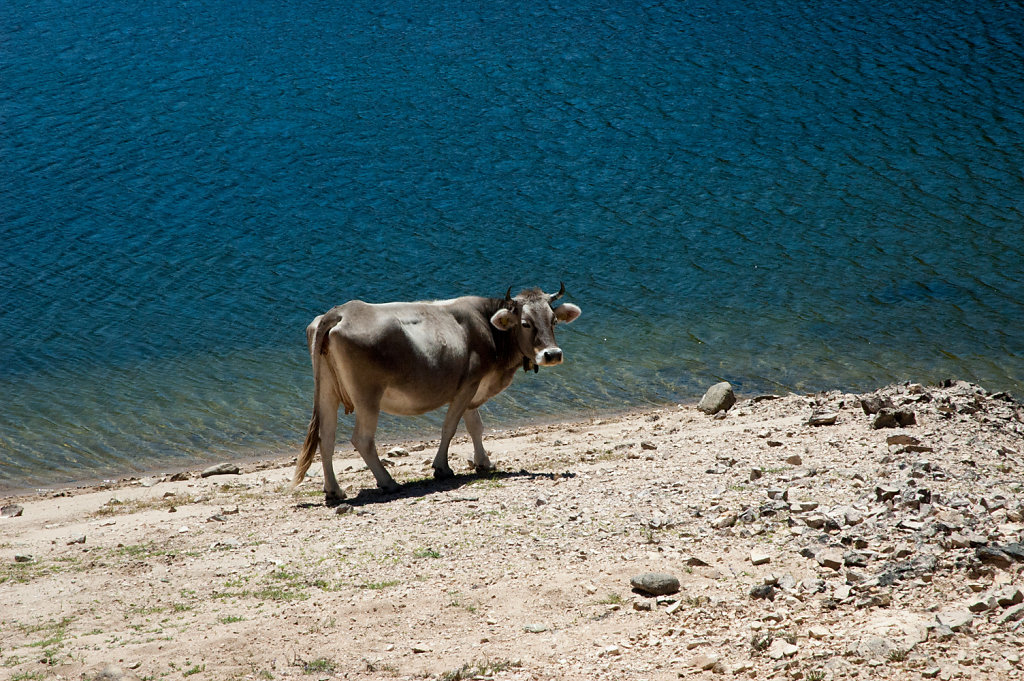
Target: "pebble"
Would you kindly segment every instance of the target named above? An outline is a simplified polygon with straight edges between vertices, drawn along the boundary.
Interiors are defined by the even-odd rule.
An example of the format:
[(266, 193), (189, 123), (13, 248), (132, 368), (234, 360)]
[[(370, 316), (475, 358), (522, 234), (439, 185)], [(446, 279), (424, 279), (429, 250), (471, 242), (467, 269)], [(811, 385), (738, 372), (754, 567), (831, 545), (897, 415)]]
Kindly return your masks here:
[(633, 588), (650, 595), (663, 595), (675, 593), (679, 591), (680, 585), (679, 579), (670, 574), (664, 573), (649, 572), (632, 577), (630, 583)]
[(86, 541), (86, 534), (79, 534), (73, 536), (68, 539), (66, 543), (67, 545), (84, 544)]
[(969, 628), (975, 616), (970, 611), (945, 611), (936, 615), (936, 620), (939, 625), (947, 626), (954, 632), (963, 630)]
[(720, 659), (717, 655), (705, 653), (697, 656), (690, 662), (692, 666), (705, 671), (713, 669)]
[(21, 516), (24, 510), (23, 507), (17, 504), (8, 504), (0, 507), (0, 516), (12, 518)]
[(775, 639), (768, 648), (767, 655), (773, 659), (780, 660), (786, 657), (791, 657), (796, 654), (800, 649), (796, 646), (783, 639)]
[(834, 425), (837, 423), (839, 414), (836, 412), (819, 412), (811, 415), (807, 423), (811, 426), (823, 426)]
[(236, 475), (240, 473), (240, 469), (237, 465), (230, 463), (222, 463), (207, 468), (200, 473), (201, 477), (204, 478), (219, 475)]
[(750, 551), (749, 559), (754, 566), (762, 565), (771, 562), (771, 555), (761, 549), (756, 548)]
[(19, 563), (26, 563), (33, 562), (34, 558), (31, 554), (15, 554), (14, 558), (14, 562)]
[(838, 571), (842, 568), (844, 563), (842, 552), (837, 549), (824, 549), (815, 554), (815, 560), (823, 567)]
[(531, 633), (542, 633), (548, 631), (548, 627), (542, 624), (528, 624), (523, 627), (524, 631)]
[(724, 412), (731, 408), (736, 402), (736, 398), (731, 384), (727, 382), (721, 382), (710, 387), (701, 399), (697, 406), (697, 409), (707, 414), (716, 414), (719, 412)]

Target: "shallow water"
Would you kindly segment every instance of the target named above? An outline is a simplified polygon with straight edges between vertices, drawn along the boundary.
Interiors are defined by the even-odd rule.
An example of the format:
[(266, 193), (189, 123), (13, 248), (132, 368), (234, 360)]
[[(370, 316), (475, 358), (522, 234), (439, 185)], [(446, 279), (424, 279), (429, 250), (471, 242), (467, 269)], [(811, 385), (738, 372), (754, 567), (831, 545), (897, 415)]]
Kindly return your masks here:
[[(0, 140), (0, 260), (0, 487), (38, 485), (297, 447), (305, 431), (311, 388), (303, 331), (310, 318), (345, 299), (385, 300), (502, 294), (510, 284), (555, 289), (563, 279), (584, 317), (558, 330), (567, 364), (517, 381), (484, 409), (487, 426), (698, 397), (710, 381), (730, 379), (741, 391), (867, 389), (895, 380), (929, 381), (954, 376), (1021, 393), (1024, 386), (1024, 78), (1024, 21), (1016, 3), (767, 3), (527, 2), (491, 7), (469, 2), (307, 3), (152, 2), (140, 9), (113, 2), (13, 1), (0, 14)], [(436, 434), (436, 417), (382, 421), (380, 439)]]

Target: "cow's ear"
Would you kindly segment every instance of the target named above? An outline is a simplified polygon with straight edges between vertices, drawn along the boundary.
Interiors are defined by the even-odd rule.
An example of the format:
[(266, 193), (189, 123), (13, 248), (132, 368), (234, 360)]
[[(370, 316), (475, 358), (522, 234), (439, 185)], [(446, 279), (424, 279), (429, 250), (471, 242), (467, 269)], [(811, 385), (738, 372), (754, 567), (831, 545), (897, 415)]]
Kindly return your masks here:
[(516, 325), (517, 321), (513, 312), (507, 309), (500, 309), (490, 319), (492, 325), (498, 329), (504, 331), (508, 331)]
[(555, 318), (560, 322), (565, 323), (570, 323), (579, 317), (581, 313), (581, 309), (576, 305), (569, 303), (563, 303), (563, 304), (554, 309)]

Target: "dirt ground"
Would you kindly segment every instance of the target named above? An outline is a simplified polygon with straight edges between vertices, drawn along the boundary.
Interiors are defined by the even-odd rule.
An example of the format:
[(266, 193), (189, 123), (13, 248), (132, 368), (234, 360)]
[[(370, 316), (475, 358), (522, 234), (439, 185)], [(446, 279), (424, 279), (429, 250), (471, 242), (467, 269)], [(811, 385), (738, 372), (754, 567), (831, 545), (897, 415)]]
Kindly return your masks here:
[[(334, 461), (350, 503), (336, 508), (324, 506), (319, 469), (294, 494), (286, 491), (292, 460), (245, 464), (240, 475), (158, 477), (2, 500), (5, 517), (0, 518), (0, 679), (572, 679), (782, 678), (787, 679), (1022, 679), (1024, 532), (1024, 409), (1010, 398), (958, 381), (938, 386), (895, 385), (868, 395), (828, 393), (739, 400), (722, 418), (677, 405), (621, 416), (487, 433), (487, 446), (499, 472), (481, 478), (470, 472), (471, 444), (463, 437), (453, 446), (454, 481), (435, 482), (429, 475), (435, 442), (407, 442), (387, 457), (403, 491), (383, 495), (358, 458)], [(875, 428), (860, 401), (874, 396), (915, 415), (912, 426)], [(656, 598), (631, 587), (631, 579), (651, 571), (677, 578), (679, 589)], [(808, 425), (813, 414), (828, 425)]]

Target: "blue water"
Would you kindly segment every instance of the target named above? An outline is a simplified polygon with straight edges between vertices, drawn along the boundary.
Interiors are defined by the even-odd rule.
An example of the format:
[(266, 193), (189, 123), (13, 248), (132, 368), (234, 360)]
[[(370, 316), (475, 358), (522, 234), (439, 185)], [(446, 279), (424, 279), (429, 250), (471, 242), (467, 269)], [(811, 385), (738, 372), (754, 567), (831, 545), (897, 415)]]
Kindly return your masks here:
[[(313, 316), (351, 297), (374, 301), (502, 294), (509, 285), (566, 286), (584, 315), (558, 332), (568, 364), (520, 379), (485, 409), (488, 427), (698, 397), (709, 382), (727, 378), (748, 394), (769, 390), (870, 389), (891, 381), (959, 377), (1024, 394), (1024, 12), (1018, 2), (725, 1), (327, 2), (6, 0), (0, 17), (0, 488), (45, 484), (297, 449), (308, 418), (311, 384), (302, 330)], [(438, 417), (382, 421), (379, 439), (435, 434)]]

